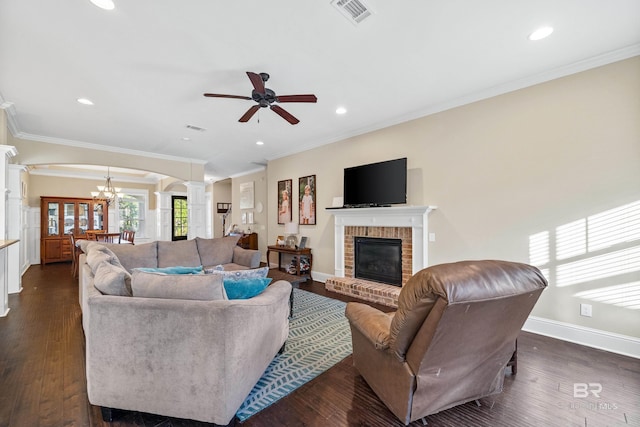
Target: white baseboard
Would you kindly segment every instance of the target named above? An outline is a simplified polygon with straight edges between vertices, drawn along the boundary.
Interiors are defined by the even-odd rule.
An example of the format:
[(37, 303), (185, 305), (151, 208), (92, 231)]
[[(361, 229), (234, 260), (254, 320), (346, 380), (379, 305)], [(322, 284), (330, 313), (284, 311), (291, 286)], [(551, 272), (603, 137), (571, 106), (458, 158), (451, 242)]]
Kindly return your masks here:
[(530, 316), (525, 323), (523, 330), (534, 333), (607, 351), (631, 357), (640, 359), (640, 339), (633, 337), (590, 328), (580, 326), (533, 316)]
[(333, 277), (336, 275), (334, 274), (330, 274), (313, 271), (312, 272), (312, 279), (319, 282), (324, 283), (325, 283), (328, 278)]

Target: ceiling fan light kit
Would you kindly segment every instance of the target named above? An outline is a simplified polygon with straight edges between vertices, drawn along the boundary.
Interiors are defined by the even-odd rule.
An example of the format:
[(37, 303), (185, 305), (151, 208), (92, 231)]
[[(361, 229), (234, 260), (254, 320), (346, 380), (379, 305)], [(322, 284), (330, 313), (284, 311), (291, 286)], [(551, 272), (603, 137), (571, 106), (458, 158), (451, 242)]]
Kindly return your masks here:
[(260, 73), (246, 72), (253, 86), (251, 97), (246, 96), (205, 93), (204, 97), (230, 98), (235, 99), (252, 100), (258, 104), (249, 108), (239, 120), (239, 122), (248, 122), (260, 108), (269, 108), (288, 122), (293, 125), (299, 123), (299, 120), (287, 111), (277, 104), (282, 103), (292, 102), (313, 103), (317, 103), (317, 97), (312, 94), (306, 94), (278, 96), (273, 90), (266, 88), (264, 84), (269, 80), (270, 76), (266, 73)]

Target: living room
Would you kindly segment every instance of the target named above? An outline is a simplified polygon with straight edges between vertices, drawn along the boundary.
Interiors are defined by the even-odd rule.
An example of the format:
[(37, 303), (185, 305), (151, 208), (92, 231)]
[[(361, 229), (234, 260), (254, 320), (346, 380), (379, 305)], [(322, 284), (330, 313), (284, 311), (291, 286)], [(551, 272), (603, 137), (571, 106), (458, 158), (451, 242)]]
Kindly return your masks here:
[[(436, 238), (428, 244), (429, 265), (465, 259), (501, 259), (530, 262), (530, 243), (533, 236), (621, 207), (637, 205), (640, 195), (638, 191), (636, 103), (640, 58), (634, 57), (341, 141), (270, 161), (267, 169), (231, 179), (231, 203), (239, 206), (240, 183), (254, 181), (256, 202), (266, 207), (261, 213), (254, 212), (255, 229), (259, 236), (259, 247), (264, 252), (285, 230), (277, 221), (277, 181), (315, 174), (317, 182), (317, 225), (300, 225), (299, 235), (307, 237), (314, 256), (313, 278), (323, 282), (334, 274), (334, 240), (332, 206), (333, 198), (342, 195), (342, 170), (347, 167), (402, 157), (408, 157), (408, 205), (430, 205), (439, 207), (429, 214), (429, 230)], [(601, 277), (571, 286), (550, 286), (535, 309), (527, 327), (534, 331), (638, 357), (640, 312), (634, 309), (633, 282), (639, 278), (631, 265), (623, 274)], [(33, 176), (26, 188), (42, 188), (49, 193), (53, 190), (42, 183), (65, 189), (65, 197), (85, 197), (100, 181), (79, 182), (71, 179)], [(7, 143), (18, 148), (16, 163), (31, 164), (30, 153), (46, 156), (47, 144), (21, 140), (8, 133)], [(623, 301), (613, 304), (601, 301), (593, 290), (618, 286), (631, 283), (618, 294)], [(538, 267), (554, 269), (571, 262), (590, 258), (589, 252), (561, 261), (551, 259)], [(620, 241), (595, 255), (634, 248), (637, 241)], [(40, 196), (53, 194), (28, 192), (28, 205), (38, 208)], [(593, 317), (580, 316), (580, 304), (592, 304)], [(89, 149), (67, 148), (75, 151), (75, 157), (96, 156)], [(236, 209), (228, 223), (241, 224), (241, 211)], [(49, 143), (50, 158), (59, 157), (60, 148)], [(117, 162), (117, 154), (112, 154), (113, 166), (128, 166)], [(298, 207), (293, 207), (293, 217), (297, 219)], [(151, 218), (155, 207), (152, 200), (150, 208)]]
[[(640, 313), (637, 295), (640, 269), (637, 253), (639, 241), (632, 217), (638, 214), (640, 198), (639, 104), (640, 82), (640, 59), (637, 50), (614, 59), (604, 57), (561, 70), (551, 79), (532, 81), (512, 90), (500, 89), (495, 94), (395, 124), (314, 147), (269, 160), (266, 167), (230, 178), (230, 190), (207, 182), (212, 208), (216, 201), (228, 201), (239, 207), (241, 183), (254, 182), (254, 203), (264, 206), (263, 212), (254, 211), (254, 229), (259, 233), (259, 247), (263, 253), (285, 230), (277, 221), (278, 181), (316, 175), (316, 225), (299, 225), (299, 236), (306, 236), (313, 251), (313, 279), (322, 282), (334, 275), (334, 216), (328, 209), (342, 193), (343, 170), (347, 167), (402, 157), (408, 158), (408, 205), (438, 206), (429, 215), (429, 232), (434, 238), (428, 243), (429, 265), (467, 259), (502, 259), (535, 264), (548, 274), (550, 286), (546, 289), (525, 326), (525, 330), (629, 356), (640, 358)], [(184, 182), (201, 179), (201, 165), (127, 154), (102, 152), (83, 146), (61, 146), (12, 135), (4, 109), (1, 120), (0, 144), (14, 146), (18, 153), (10, 162), (19, 165), (65, 163), (65, 157), (80, 165), (100, 162), (117, 168), (145, 164), (149, 170), (164, 171)], [(30, 174), (28, 170), (22, 174), (27, 190), (23, 202), (30, 209), (38, 209), (40, 196), (50, 196), (58, 188), (64, 188), (66, 197), (86, 197), (102, 180), (78, 180)], [(606, 215), (626, 218), (619, 224), (627, 230), (623, 237), (614, 237), (607, 247), (590, 248), (589, 221)], [(153, 191), (185, 190), (178, 184), (163, 182), (151, 186), (127, 182), (126, 187), (145, 189), (149, 195), (149, 217), (153, 218), (158, 210)], [(557, 244), (564, 232), (576, 229), (577, 250), (562, 257)], [(585, 269), (572, 274), (586, 274), (586, 278), (559, 282), (560, 272), (575, 266)], [(234, 208), (229, 224), (242, 224), (242, 210)], [(580, 314), (583, 303), (593, 308), (590, 317)], [(533, 244), (541, 242), (547, 256), (540, 256)], [(23, 241), (28, 249), (38, 244), (37, 237)], [(293, 220), (298, 220), (299, 207), (293, 203)], [(231, 200), (218, 200), (219, 194), (230, 195)], [(148, 240), (154, 238), (152, 225)], [(219, 227), (217, 215), (213, 223)]]

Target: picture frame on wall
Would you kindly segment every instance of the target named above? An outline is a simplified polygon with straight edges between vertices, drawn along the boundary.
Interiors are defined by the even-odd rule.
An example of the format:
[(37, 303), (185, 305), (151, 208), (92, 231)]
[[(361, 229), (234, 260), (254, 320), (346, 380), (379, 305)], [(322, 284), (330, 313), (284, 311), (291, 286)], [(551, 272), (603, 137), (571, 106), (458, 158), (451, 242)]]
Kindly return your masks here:
[(278, 224), (284, 224), (288, 222), (292, 222), (292, 204), (291, 200), (292, 192), (292, 179), (278, 181), (278, 200), (277, 204), (278, 208)]
[(299, 178), (299, 189), (298, 187), (299, 196), (298, 200), (299, 204), (299, 224), (304, 225), (316, 225), (316, 174)]

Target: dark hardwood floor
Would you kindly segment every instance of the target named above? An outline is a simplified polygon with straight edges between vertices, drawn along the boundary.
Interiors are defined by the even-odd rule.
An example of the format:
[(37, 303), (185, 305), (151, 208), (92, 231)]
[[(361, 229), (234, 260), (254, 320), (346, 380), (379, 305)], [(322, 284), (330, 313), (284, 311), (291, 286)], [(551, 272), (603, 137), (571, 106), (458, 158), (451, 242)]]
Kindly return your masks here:
[[(9, 297), (10, 312), (6, 318), (0, 318), (0, 427), (51, 426), (104, 426), (99, 409), (88, 403), (84, 370), (84, 344), (76, 280), (71, 277), (69, 263), (30, 267), (23, 277), (23, 292)], [(518, 373), (514, 376), (507, 374), (503, 393), (481, 400), (480, 405), (468, 403), (428, 417), (429, 426), (630, 426), (640, 426), (640, 360), (524, 332), (519, 337)], [(237, 425), (249, 427), (297, 426), (403, 426), (379, 400), (351, 365), (350, 356), (331, 369), (243, 423)], [(204, 426), (208, 424), (147, 414), (126, 412), (110, 425), (117, 426)], [(603, 385), (599, 397), (574, 397), (574, 383), (597, 383)], [(353, 299), (325, 291), (322, 283), (301, 284), (299, 288), (346, 301)], [(421, 426), (419, 420), (411, 426)]]

